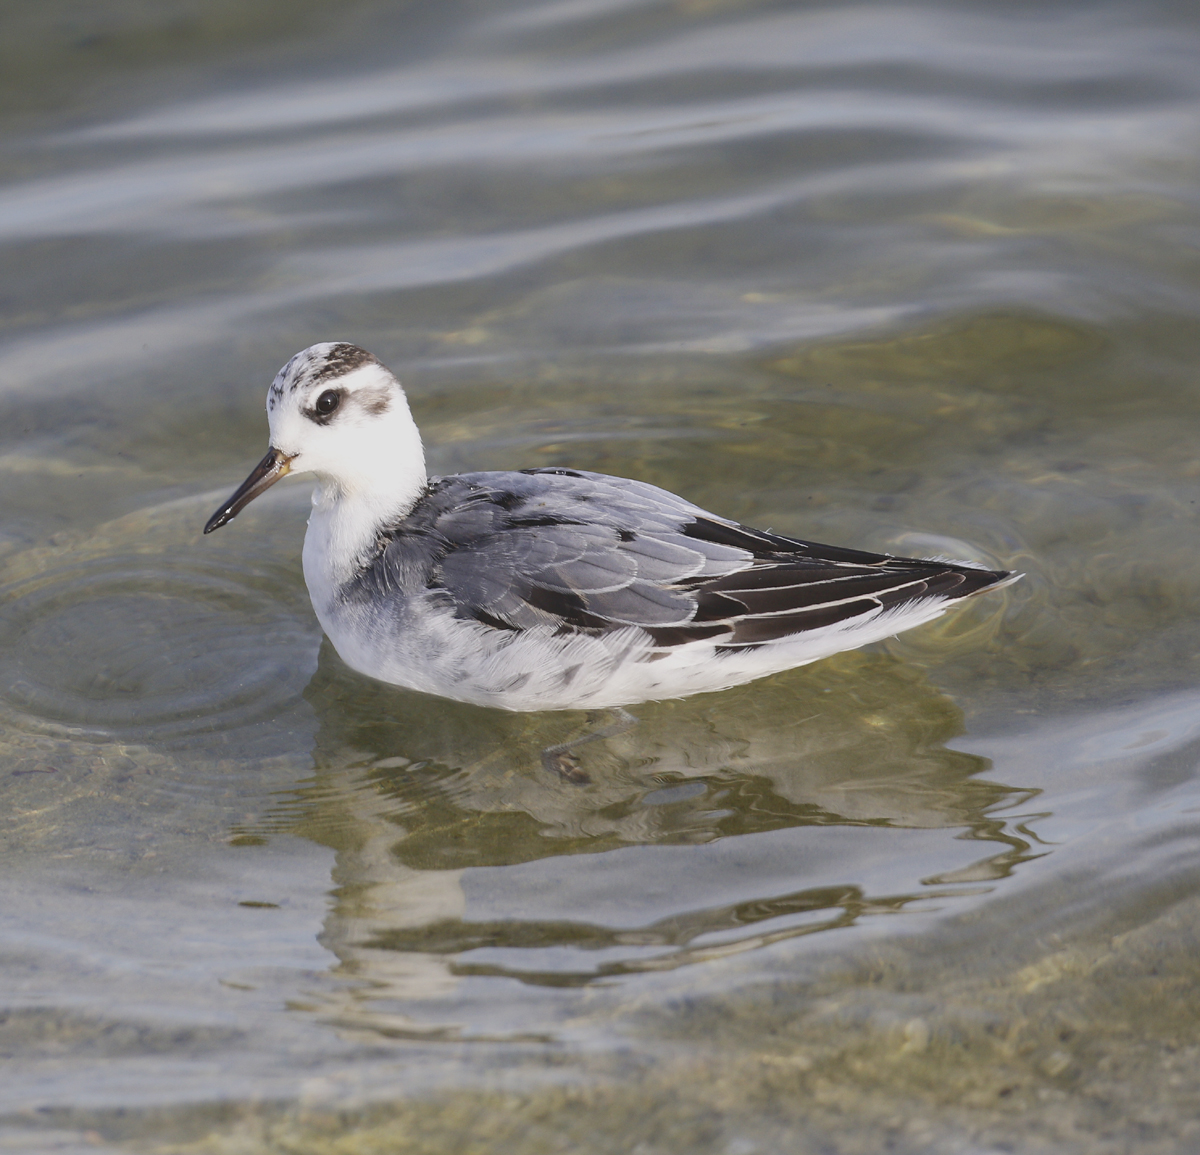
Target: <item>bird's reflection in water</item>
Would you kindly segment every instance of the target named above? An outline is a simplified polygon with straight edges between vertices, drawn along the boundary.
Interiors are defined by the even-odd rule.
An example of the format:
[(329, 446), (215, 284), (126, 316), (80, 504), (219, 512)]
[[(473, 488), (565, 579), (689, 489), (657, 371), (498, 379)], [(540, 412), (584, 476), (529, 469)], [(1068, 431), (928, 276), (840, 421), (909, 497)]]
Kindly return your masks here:
[[(574, 785), (542, 770), (540, 750), (584, 728), (583, 714), (511, 714), (448, 702), (388, 687), (348, 671), (327, 644), (305, 695), (320, 717), (312, 781), (242, 837), (288, 829), (336, 850), (335, 900), (322, 937), (351, 982), (322, 1009), (341, 1025), (387, 1034), (456, 1034), (415, 1024), (412, 1006), (452, 996), (463, 975), (504, 975), (530, 983), (569, 987), (624, 973), (666, 969), (857, 921), (1003, 877), (1032, 853), (1014, 810), (1030, 793), (981, 778), (986, 761), (943, 744), (963, 729), (959, 709), (911, 667), (884, 654), (856, 652), (724, 693), (636, 707), (637, 727), (578, 752), (591, 783)], [(739, 858), (739, 898), (706, 905), (693, 885), (678, 888), (678, 907), (639, 922), (637, 901), (622, 906), (628, 875), (606, 851), (641, 846), (690, 846), (801, 827), (841, 827), (852, 863), (882, 835), (898, 828), (946, 832), (945, 839), (989, 841), (993, 852), (984, 856), (959, 843), (962, 865), (949, 873), (900, 884), (904, 893), (871, 894), (849, 867), (843, 880), (811, 876), (811, 861), (788, 849), (789, 885), (781, 887), (778, 856), (750, 898), (744, 897), (755, 851)], [(525, 890), (525, 911), (517, 917), (469, 907), (463, 874), (478, 868), (495, 888), (498, 868)], [(682, 880), (694, 867), (677, 854), (671, 859)], [(551, 865), (530, 892), (527, 871)], [(588, 855), (586, 872), (572, 868), (574, 855)], [(603, 886), (607, 864), (616, 870), (610, 893)], [(773, 844), (741, 838), (738, 848)], [(597, 886), (604, 895), (604, 913), (596, 911)]]

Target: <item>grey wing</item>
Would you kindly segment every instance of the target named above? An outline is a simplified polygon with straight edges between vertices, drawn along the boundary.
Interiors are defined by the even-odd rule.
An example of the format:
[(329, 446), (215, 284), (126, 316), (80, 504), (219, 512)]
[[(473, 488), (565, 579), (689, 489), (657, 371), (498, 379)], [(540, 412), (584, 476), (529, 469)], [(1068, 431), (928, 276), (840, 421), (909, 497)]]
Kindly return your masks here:
[(513, 474), (469, 474), (460, 479), (478, 485), (475, 499), (462, 502), (440, 519), (437, 528), (451, 546), (441, 561), (440, 583), (455, 599), (456, 612), (501, 628), (522, 629), (545, 624), (557, 629), (601, 632), (631, 626), (653, 629), (686, 626), (696, 614), (696, 595), (685, 583), (731, 574), (751, 563), (746, 550), (722, 543), (689, 539), (680, 529), (702, 511), (674, 495), (645, 484), (574, 471), (542, 470)]
[(820, 545), (755, 530), (713, 515), (668, 492), (644, 483), (578, 471), (553, 470), (468, 474), (437, 481), (418, 517), (438, 544), (438, 556), (427, 563), (427, 587), (450, 599), (455, 613), (507, 631), (548, 625), (562, 632), (602, 632), (634, 626), (644, 629), (660, 649), (706, 638), (721, 647), (760, 646), (923, 600), (960, 598), (1010, 580), (1010, 575), (959, 563), (895, 557)]

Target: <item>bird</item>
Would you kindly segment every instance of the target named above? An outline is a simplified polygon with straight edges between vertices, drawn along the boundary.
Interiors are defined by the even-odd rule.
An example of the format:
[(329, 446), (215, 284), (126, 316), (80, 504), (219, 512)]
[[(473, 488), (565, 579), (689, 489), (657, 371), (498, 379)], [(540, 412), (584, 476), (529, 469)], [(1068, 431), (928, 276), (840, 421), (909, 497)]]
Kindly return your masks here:
[(643, 481), (558, 466), (428, 476), (422, 440), (398, 378), (377, 357), (351, 342), (314, 343), (288, 360), (267, 390), (269, 451), (204, 527), (205, 535), (230, 522), (247, 504), (289, 473), (311, 473), (317, 479), (301, 557), (315, 616), (341, 658), (352, 669), (384, 682), (463, 702), (513, 711), (604, 710), (727, 688), (880, 640), (934, 619), (956, 602), (1009, 585), (1022, 575), (944, 558), (906, 558), (811, 542), (739, 524)]

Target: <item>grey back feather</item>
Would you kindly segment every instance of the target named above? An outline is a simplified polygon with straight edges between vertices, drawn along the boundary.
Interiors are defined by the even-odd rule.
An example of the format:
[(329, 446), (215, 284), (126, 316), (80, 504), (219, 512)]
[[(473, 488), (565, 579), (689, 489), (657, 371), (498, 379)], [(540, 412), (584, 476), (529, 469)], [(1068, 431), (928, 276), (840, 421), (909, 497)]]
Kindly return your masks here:
[(703, 638), (731, 647), (757, 646), (919, 598), (964, 596), (1004, 579), (1007, 575), (949, 562), (899, 558), (822, 546), (751, 529), (714, 516), (668, 492), (642, 482), (573, 470), (544, 469), (515, 472), (481, 472), (434, 479), (413, 510), (399, 523), (383, 528), (377, 553), (341, 594), (347, 600), (431, 597), (456, 614), (505, 631), (549, 625), (557, 631), (600, 633), (636, 625), (647, 631), (659, 649)]

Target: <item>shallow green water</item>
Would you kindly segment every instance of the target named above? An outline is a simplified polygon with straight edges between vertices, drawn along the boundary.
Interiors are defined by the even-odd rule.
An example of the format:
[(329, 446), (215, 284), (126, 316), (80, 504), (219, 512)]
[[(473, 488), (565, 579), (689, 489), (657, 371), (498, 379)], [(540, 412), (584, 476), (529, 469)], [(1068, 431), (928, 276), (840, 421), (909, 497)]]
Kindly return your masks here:
[[(1200, 616), (1197, 194), (1198, 18), (1171, 3), (906, 5), (620, 0), (454, 4), (72, 4), (0, 5), (0, 487), (0, 1151), (359, 1152), (1187, 1152), (1200, 1142), (1200, 1018), (1195, 1009), (1200, 891)], [(328, 338), (366, 344), (405, 381), (435, 471), (564, 464), (645, 478), (743, 521), (850, 546), (975, 559), (1025, 571), (1021, 584), (893, 641), (725, 693), (639, 707), (637, 729), (582, 750), (589, 786), (546, 780), (537, 751), (577, 731), (581, 714), (508, 716), (397, 691), (352, 674), (320, 638), (299, 570), (307, 484), (281, 485), (210, 539), (199, 528), (264, 450), (266, 384), (292, 351)]]

